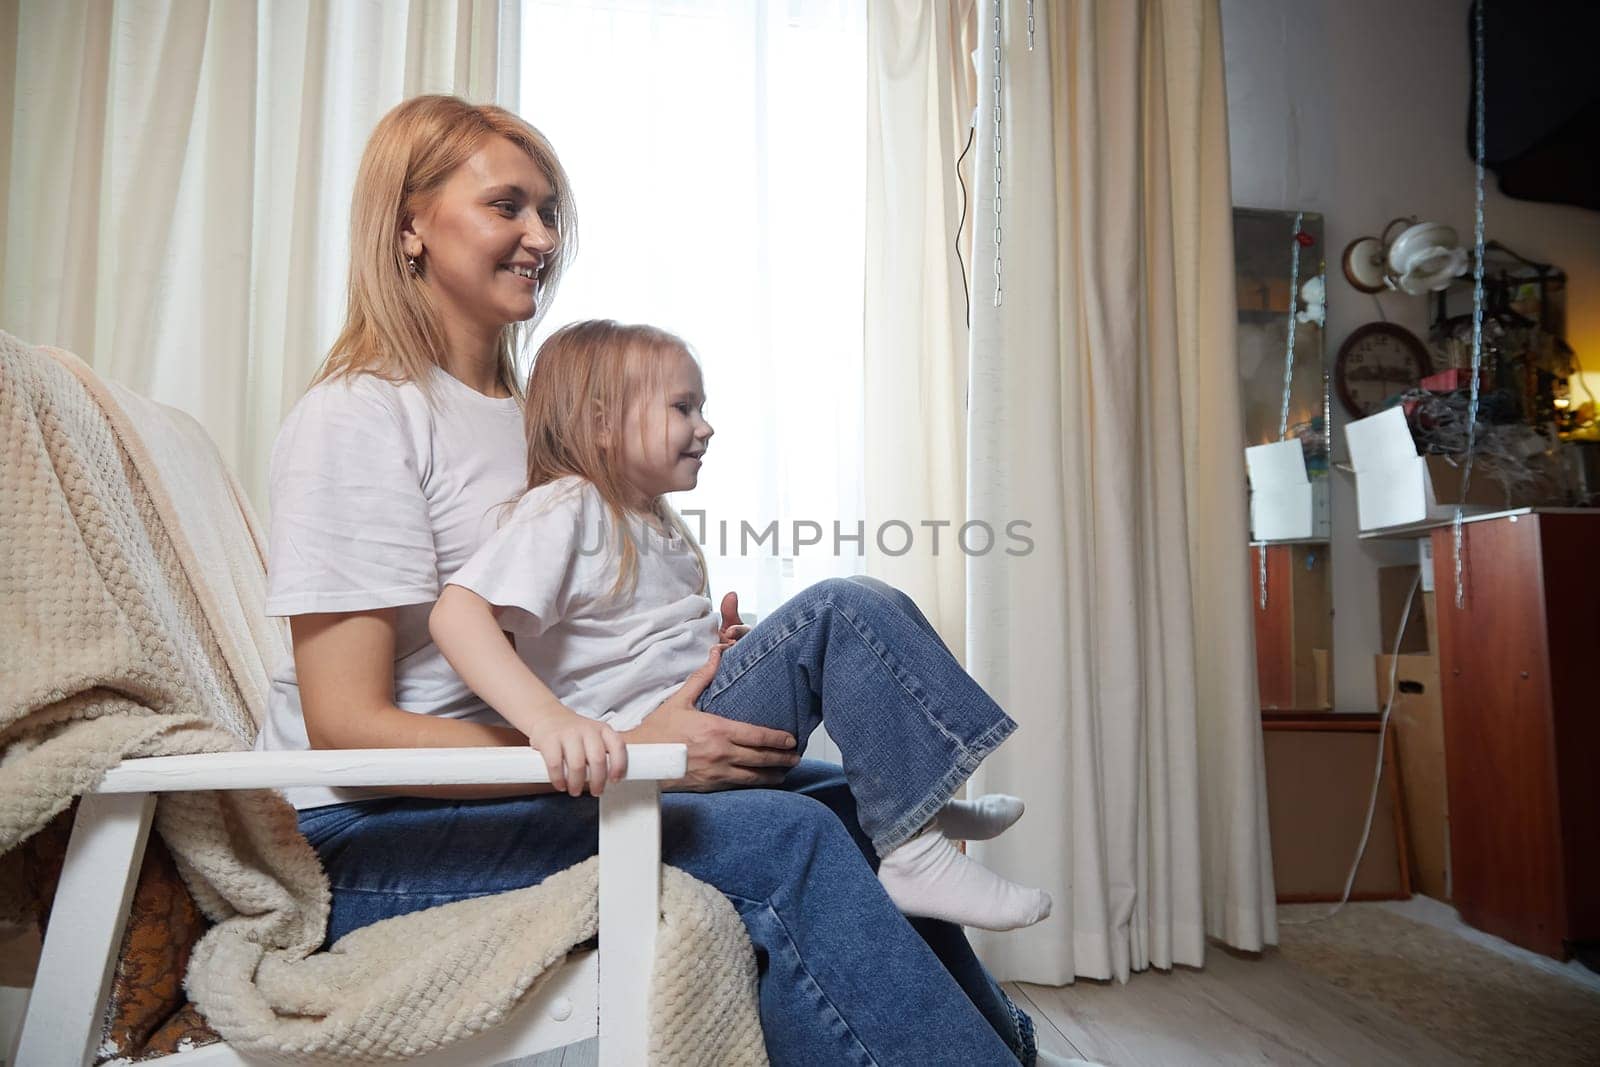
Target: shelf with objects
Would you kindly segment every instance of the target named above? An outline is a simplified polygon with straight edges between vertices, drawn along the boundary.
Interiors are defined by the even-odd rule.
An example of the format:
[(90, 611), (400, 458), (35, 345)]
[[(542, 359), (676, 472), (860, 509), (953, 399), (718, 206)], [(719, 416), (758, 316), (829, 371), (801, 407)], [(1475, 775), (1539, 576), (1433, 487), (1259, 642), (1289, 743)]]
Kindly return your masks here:
[(1391, 380), (1389, 394), (1377, 399), (1346, 427), (1356, 484), (1359, 526), (1362, 538), (1414, 535), (1441, 521), (1454, 521), (1458, 503), (1465, 518), (1532, 508), (1593, 508), (1600, 502), (1600, 373), (1584, 370), (1580, 354), (1563, 340), (1565, 274), (1554, 266), (1534, 262), (1493, 241), (1486, 243), (1478, 367), (1474, 391), (1472, 279), (1458, 279), (1433, 292), (1433, 322), (1426, 347), (1429, 373), (1414, 381)]

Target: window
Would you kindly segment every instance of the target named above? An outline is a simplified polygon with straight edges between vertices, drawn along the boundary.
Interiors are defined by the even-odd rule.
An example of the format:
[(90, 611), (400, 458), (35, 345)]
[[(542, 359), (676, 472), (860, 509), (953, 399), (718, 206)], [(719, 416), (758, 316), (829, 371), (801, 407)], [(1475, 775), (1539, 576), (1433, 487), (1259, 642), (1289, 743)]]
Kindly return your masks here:
[(861, 519), (862, 315), (864, 236), (865, 10), (852, 0), (792, 0), (786, 3), (703, 0), (527, 0), (522, 9), (520, 113), (550, 137), (569, 172), (578, 199), (580, 252), (535, 342), (566, 322), (599, 316), (658, 325), (685, 337), (702, 362), (715, 434), (698, 489), (672, 500), (703, 537), (715, 594), (738, 590), (745, 613), (760, 615), (816, 579), (861, 570), (861, 543), (851, 540)]

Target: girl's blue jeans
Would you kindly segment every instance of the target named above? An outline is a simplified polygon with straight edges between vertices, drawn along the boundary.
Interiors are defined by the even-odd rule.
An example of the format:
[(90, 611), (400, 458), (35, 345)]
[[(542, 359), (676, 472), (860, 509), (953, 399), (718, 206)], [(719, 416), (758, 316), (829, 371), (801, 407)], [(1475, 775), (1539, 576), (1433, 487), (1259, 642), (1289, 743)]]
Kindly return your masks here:
[[(992, 748), (1010, 729), (967, 708), (968, 686), (981, 694), (949, 656), (943, 665), (923, 643), (939, 644), (930, 627), (887, 586), (856, 580), (824, 583), (791, 600), (731, 649), (701, 704), (715, 713), (808, 734), (817, 697), (828, 705), (828, 729), (854, 770), (804, 760), (779, 788), (663, 794), (663, 860), (720, 889), (739, 911), (757, 952), (761, 1022), (774, 1065), (1033, 1064), (1033, 1027), (977, 961), (959, 927), (930, 920), (909, 920), (896, 909), (875, 877), (875, 842), (889, 839), (915, 814), (890, 815), (889, 797), (931, 797), (954, 772), (929, 758), (938, 748), (902, 724), (894, 730), (914, 743), (908, 752), (887, 743), (851, 753), (845, 740), (867, 732), (865, 721), (838, 734), (835, 696), (845, 696), (881, 721), (907, 709), (959, 706), (954, 722), (926, 727), (949, 746), (958, 769), (972, 746)], [(383, 918), (453, 901), (529, 886), (596, 853), (599, 805), (592, 797), (540, 796), (481, 801), (388, 798), (302, 810), (299, 824), (325, 864), (333, 890), (328, 940)], [(868, 804), (885, 806), (870, 817), (857, 815), (864, 787)], [(898, 791), (889, 783), (909, 768), (909, 788)], [(851, 639), (880, 663), (869, 672), (867, 654), (846, 648)], [(903, 628), (923, 635), (902, 645)]]
[(920, 830), (980, 764), (1017, 726), (961, 667), (909, 597), (880, 581), (862, 577), (819, 582), (789, 600), (725, 653), (715, 677), (697, 703), (703, 711), (790, 732), (803, 744), (823, 721), (840, 752), (845, 775), (856, 801), (859, 822), (881, 858)]

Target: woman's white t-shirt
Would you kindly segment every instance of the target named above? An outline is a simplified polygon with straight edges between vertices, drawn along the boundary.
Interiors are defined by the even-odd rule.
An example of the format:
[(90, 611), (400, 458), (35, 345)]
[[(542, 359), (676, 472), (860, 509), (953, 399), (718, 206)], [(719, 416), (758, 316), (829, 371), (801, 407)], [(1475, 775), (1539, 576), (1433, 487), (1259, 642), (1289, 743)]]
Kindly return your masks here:
[[(274, 616), (396, 608), (395, 704), (407, 711), (503, 725), (504, 720), (470, 691), (439, 652), (428, 633), (427, 619), (443, 585), (496, 530), (507, 506), (525, 486), (525, 448), (521, 413), (515, 398), (488, 398), (436, 367), (430, 399), (415, 382), (390, 382), (367, 373), (319, 383), (293, 407), (278, 435), (271, 460), (267, 611)], [(309, 749), (292, 654), (273, 673), (267, 716), (256, 747), (275, 750)], [(302, 787), (284, 791), (297, 809), (370, 797), (372, 791)]]
[(530, 490), (518, 503), (512, 516), (448, 582), (472, 590), (494, 607), (501, 628), (515, 635), (518, 654), (563, 704), (582, 715), (608, 722), (619, 731), (633, 729), (704, 663), (718, 638), (719, 617), (707, 595), (698, 557), (680, 535), (662, 533), (633, 516), (626, 520), (639, 557), (635, 583), (614, 594), (619, 568), (617, 537), (607, 508), (593, 484), (571, 476)]

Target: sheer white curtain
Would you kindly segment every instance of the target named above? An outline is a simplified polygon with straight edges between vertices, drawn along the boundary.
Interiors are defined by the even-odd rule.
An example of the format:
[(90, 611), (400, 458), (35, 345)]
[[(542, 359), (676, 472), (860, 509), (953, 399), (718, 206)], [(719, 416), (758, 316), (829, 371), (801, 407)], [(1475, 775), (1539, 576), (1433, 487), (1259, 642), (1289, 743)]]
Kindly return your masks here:
[(71, 348), (107, 377), (197, 417), (263, 510), (268, 452), (283, 414), (303, 390), (343, 317), (349, 198), (360, 153), (377, 118), (406, 96), (434, 90), (493, 100), (500, 71), (501, 0), (411, 0), (407, 3), (324, 3), (319, 0), (114, 0), (8, 5), (0, 23), (0, 54), (15, 57), (8, 152), (0, 154), (6, 218), (0, 280), (0, 326), (29, 341)]
[(580, 252), (536, 341), (561, 324), (591, 316), (652, 323), (684, 336), (702, 361), (715, 436), (699, 488), (673, 502), (702, 528), (714, 590), (739, 592), (745, 614), (759, 616), (818, 578), (860, 570), (860, 500), (865, 14), (854, 0), (799, 0), (779, 5), (727, 0), (530, 0), (522, 6), (520, 113), (550, 137), (572, 178), (578, 199)]
[(887, 523), (906, 522), (917, 535), (907, 552), (899, 553), (903, 537), (869, 544), (868, 571), (911, 594), (958, 657), (964, 655), (966, 558), (958, 536), (966, 517), (966, 445), (968, 334), (959, 247), (971, 253), (972, 157), (969, 150), (959, 177), (956, 163), (969, 143), (976, 90), (971, 58), (975, 31), (975, 0), (885, 0), (870, 7), (866, 293), (864, 485), (868, 517), (874, 532)]

